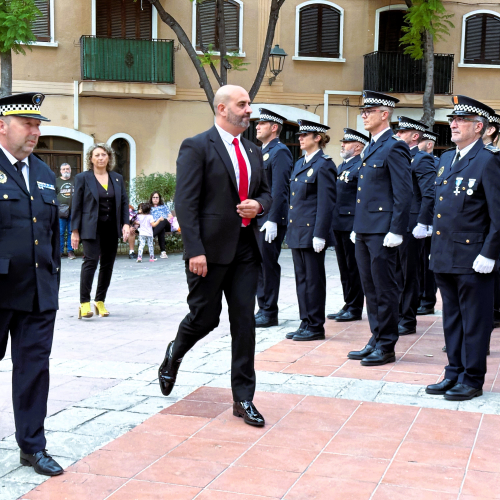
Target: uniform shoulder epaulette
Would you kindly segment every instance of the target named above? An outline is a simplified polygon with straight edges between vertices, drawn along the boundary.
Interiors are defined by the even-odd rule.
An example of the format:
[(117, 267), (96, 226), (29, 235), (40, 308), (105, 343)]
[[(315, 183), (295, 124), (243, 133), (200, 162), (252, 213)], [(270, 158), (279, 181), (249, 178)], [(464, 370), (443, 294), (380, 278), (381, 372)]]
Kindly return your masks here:
[(443, 153), (445, 153), (451, 151), (456, 151), (456, 147), (453, 147), (449, 148), (443, 151)]
[(392, 134), (392, 138), (396, 140), (400, 141), (404, 140), (402, 138), (394, 134), (393, 136)]
[(485, 145), (484, 148), (488, 150), (494, 154), (498, 154), (500, 151), (500, 149), (496, 147), (491, 144), (487, 144), (489, 145)]
[(332, 157), (326, 154), (325, 154), (321, 156), (325, 159), (332, 159)]

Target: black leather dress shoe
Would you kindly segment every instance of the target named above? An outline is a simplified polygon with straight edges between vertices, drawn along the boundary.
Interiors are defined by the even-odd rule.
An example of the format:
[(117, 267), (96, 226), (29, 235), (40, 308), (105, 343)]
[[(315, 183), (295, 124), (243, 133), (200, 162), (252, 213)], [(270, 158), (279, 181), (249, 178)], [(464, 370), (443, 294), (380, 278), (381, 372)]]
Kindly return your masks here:
[(307, 329), (303, 329), (303, 330), (295, 335), (294, 334), (293, 340), (296, 341), (305, 341), (324, 340), (325, 338), (325, 333), (323, 332), (311, 332), (311, 331)]
[(464, 384), (458, 383), (444, 394), (444, 398), (448, 400), (455, 401), (463, 401), (470, 400), (476, 397), (483, 395), (483, 390), (471, 387)]
[(375, 349), (373, 352), (363, 359), (361, 361), (361, 365), (366, 366), (377, 366), (386, 364), (391, 363), (396, 361), (395, 353), (394, 351), (386, 353), (379, 349)]
[(261, 328), (265, 328), (274, 326), (278, 326), (278, 318), (276, 317), (271, 317), (264, 314), (261, 314), (260, 316), (256, 318), (256, 327)]
[(346, 311), (335, 319), (338, 322), (344, 322), (357, 321), (362, 319), (362, 317), (357, 315), (355, 315), (351, 312), (350, 311)]
[(255, 315), (255, 319), (257, 320), (263, 313), (263, 311), (259, 309), (259, 310)]
[(413, 334), (417, 333), (416, 332), (416, 328), (407, 328), (403, 326), (399, 325), (398, 326), (398, 334), (399, 336), (403, 336)]
[(427, 386), (425, 392), (428, 394), (440, 395), (444, 395), (447, 391), (451, 389), (455, 386), (457, 382), (449, 379), (443, 379), (442, 381), (436, 384), (432, 384)]
[(285, 336), (286, 339), (293, 339), (295, 335), (296, 335), (302, 332), (304, 329), (299, 327), (297, 330), (292, 332), (288, 332)]
[(162, 363), (159, 368), (158, 373), (159, 382), (162, 394), (167, 397), (171, 393), (173, 389), (175, 384), (178, 371), (182, 362), (182, 358), (177, 360), (173, 360), (172, 356), (174, 341), (171, 341), (167, 348), (165, 357)]
[(20, 454), (20, 463), (24, 466), (32, 466), (35, 472), (42, 475), (49, 476), (54, 476), (62, 474), (64, 472), (62, 467), (49, 455), (47, 454), (46, 450), (42, 450), (34, 454), (26, 454), (21, 449)]
[(327, 315), (327, 318), (333, 320), (337, 319), (337, 317), (341, 315), (346, 312), (348, 312), (343, 308), (336, 313), (332, 313)]
[(417, 308), (417, 310), (416, 314), (419, 315), (425, 315), (434, 314), (435, 311), (433, 307), (427, 307), (421, 306)]
[(362, 360), (374, 351), (374, 347), (370, 345), (366, 345), (362, 350), (356, 351), (350, 351), (347, 356), (349, 359), (356, 360)]
[(252, 401), (244, 401), (240, 402), (233, 402), (233, 415), (244, 419), (244, 422), (250, 425), (258, 427), (263, 427), (265, 423), (264, 417), (259, 413)]

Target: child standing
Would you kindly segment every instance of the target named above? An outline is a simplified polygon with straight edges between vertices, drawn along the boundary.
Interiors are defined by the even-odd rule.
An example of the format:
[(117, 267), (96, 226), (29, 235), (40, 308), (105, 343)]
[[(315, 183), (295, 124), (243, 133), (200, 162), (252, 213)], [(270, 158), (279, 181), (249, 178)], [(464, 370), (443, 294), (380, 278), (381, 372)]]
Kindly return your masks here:
[(139, 230), (139, 245), (137, 263), (142, 263), (142, 257), (145, 244), (147, 243), (150, 255), (150, 262), (154, 262), (156, 260), (154, 256), (153, 226), (154, 228), (165, 218), (160, 217), (156, 222), (151, 214), (151, 205), (148, 203), (141, 203), (139, 206), (139, 212), (137, 216), (137, 221), (140, 225)]

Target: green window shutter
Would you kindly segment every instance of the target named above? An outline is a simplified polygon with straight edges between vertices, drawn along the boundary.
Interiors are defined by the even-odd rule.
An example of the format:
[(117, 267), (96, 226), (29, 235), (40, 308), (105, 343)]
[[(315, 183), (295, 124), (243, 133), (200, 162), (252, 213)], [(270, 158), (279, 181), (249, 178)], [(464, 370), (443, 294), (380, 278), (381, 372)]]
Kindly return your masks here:
[[(200, 40), (206, 49), (212, 43), (215, 51), (219, 51), (219, 40), (216, 22), (217, 17), (215, 0), (206, 0), (200, 4), (197, 4), (197, 14), (200, 20), (201, 34), (197, 32), (197, 50), (201, 50)], [(226, 48), (228, 52), (240, 51), (239, 43), (240, 21), (240, 5), (236, 2), (231, 0), (227, 0), (224, 4), (225, 33), (226, 35)]]
[(32, 31), (36, 38), (37, 42), (48, 42), (52, 41), (51, 39), (50, 26), (50, 5), (49, 0), (35, 0), (35, 4), (42, 14), (41, 16), (37, 16), (31, 27)]
[(336, 58), (340, 57), (340, 24), (341, 16), (340, 11), (327, 5), (321, 4), (314, 4), (300, 9), (299, 18), (299, 56), (306, 57), (315, 57)]

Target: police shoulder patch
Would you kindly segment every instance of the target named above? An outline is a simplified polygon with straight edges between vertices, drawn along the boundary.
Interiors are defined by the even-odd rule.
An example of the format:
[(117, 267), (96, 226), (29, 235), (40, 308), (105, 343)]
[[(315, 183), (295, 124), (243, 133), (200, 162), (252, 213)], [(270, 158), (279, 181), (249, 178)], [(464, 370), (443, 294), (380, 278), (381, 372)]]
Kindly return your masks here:
[(489, 144), (484, 146), (485, 149), (493, 153), (494, 154), (498, 154), (500, 151), (500, 149), (496, 147), (491, 144)]
[(396, 140), (400, 141), (404, 140), (402, 138), (396, 135), (393, 135), (392, 138)]

